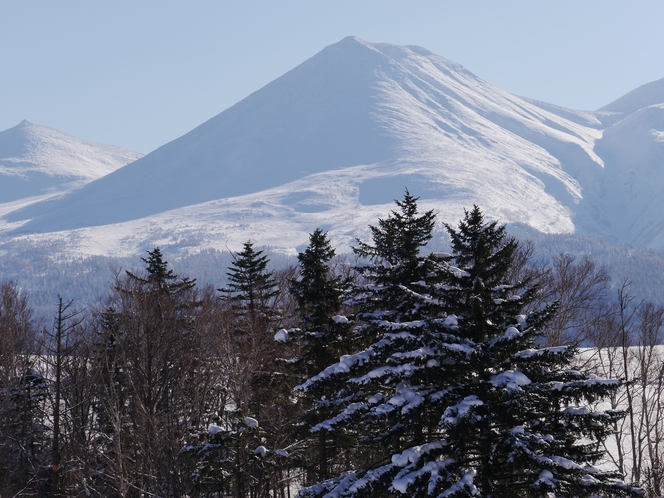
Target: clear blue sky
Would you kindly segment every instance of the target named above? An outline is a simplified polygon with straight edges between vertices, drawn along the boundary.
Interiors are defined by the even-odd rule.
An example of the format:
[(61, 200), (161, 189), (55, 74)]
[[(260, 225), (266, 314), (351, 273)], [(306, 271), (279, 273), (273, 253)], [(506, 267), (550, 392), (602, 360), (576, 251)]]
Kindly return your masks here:
[(513, 93), (576, 109), (597, 109), (640, 85), (664, 77), (664, 1), (584, 0), (472, 1), (311, 0), (217, 1), (123, 0), (101, 1), (76, 0), (0, 0), (0, 131), (27, 119), (91, 141), (121, 146), (145, 153), (183, 134), (250, 94), (324, 48), (350, 34), (369, 41), (421, 46), (461, 64), (480, 77)]

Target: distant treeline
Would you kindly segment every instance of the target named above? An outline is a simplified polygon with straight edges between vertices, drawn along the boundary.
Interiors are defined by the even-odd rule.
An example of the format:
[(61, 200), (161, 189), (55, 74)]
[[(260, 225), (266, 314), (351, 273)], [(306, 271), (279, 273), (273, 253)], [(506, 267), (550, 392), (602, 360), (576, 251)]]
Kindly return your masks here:
[[(63, 243), (14, 243), (7, 254), (0, 258), (0, 277), (14, 281), (27, 293), (36, 316), (50, 321), (59, 295), (74, 299), (80, 307), (96, 304), (107, 293), (109, 281), (113, 279), (115, 273), (124, 269), (139, 268), (142, 264), (140, 255), (126, 258), (94, 256), (82, 258), (62, 256)], [(660, 251), (622, 244), (595, 237), (563, 234), (557, 235), (545, 235), (526, 227), (513, 227), (514, 235), (523, 242), (532, 241), (535, 249), (533, 259), (550, 268), (554, 256), (564, 253), (577, 257), (589, 256), (596, 265), (606, 269), (611, 278), (613, 291), (606, 296), (614, 302), (617, 297), (617, 290), (627, 278), (630, 282), (630, 291), (640, 299), (664, 305), (664, 254)], [(234, 258), (230, 252), (211, 249), (185, 255), (177, 250), (170, 252), (168, 248), (162, 248), (164, 255), (176, 272), (196, 279), (199, 284), (208, 284), (219, 287), (227, 284), (227, 269)], [(270, 257), (270, 269), (281, 270), (297, 264), (296, 259), (262, 246), (259, 239), (253, 243)], [(433, 251), (449, 251), (451, 246), (444, 230), (436, 228), (427, 249)], [(354, 261), (355, 255), (339, 255)]]

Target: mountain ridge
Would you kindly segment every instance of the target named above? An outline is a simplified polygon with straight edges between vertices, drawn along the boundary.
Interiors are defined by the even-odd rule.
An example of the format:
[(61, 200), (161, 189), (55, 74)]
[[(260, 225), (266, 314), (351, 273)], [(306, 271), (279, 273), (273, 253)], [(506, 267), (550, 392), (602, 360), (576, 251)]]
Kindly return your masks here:
[[(438, 210), (445, 219), (459, 219), (463, 208), (478, 203), (490, 218), (529, 225), (544, 233), (579, 233), (664, 249), (664, 201), (659, 201), (656, 187), (661, 176), (655, 165), (663, 157), (664, 127), (657, 104), (628, 113), (634, 102), (664, 101), (664, 86), (647, 84), (597, 111), (576, 111), (510, 94), (484, 81), (458, 64), (420, 47), (369, 43), (352, 36), (328, 47), (274, 81), (174, 141), (60, 199), (11, 212), (6, 218), (22, 234), (73, 230), (79, 241), (93, 236), (108, 242), (118, 237), (132, 250), (164, 240), (194, 249), (185, 240), (205, 240), (209, 248), (250, 238), (292, 250), (317, 226), (324, 225), (343, 240), (349, 240), (409, 186), (414, 194), (423, 193), (423, 203)], [(639, 142), (642, 165), (625, 161), (634, 139)], [(277, 227), (280, 232), (273, 236), (266, 232)], [(71, 250), (85, 251), (81, 242)]]

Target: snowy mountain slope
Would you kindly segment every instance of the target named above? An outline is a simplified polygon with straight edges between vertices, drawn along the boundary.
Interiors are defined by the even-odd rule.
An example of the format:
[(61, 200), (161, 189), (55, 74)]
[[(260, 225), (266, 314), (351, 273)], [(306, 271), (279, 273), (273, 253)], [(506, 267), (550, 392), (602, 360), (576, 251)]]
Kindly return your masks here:
[(0, 132), (0, 216), (21, 206), (51, 197), (72, 190), (101, 177), (141, 157), (141, 154), (113, 146), (96, 144), (79, 139), (50, 128), (23, 121), (19, 125), (7, 130)]
[[(592, 150), (601, 133), (548, 111), (494, 87), (454, 63), (418, 47), (400, 47), (384, 44), (371, 44), (351, 37), (327, 48), (298, 67), (191, 132), (126, 167), (88, 185), (71, 196), (15, 215), (12, 220), (35, 218), (25, 226), (25, 231), (49, 231), (119, 222), (219, 198), (233, 197), (275, 187), (311, 174), (360, 165), (377, 165), (375, 177), (391, 176), (404, 189), (400, 175), (416, 173), (448, 202), (480, 203), (500, 211), (505, 218), (541, 226), (544, 217), (549, 230), (572, 231), (572, 209), (582, 198), (578, 181), (561, 167), (561, 158), (582, 156), (584, 169), (599, 170), (603, 163)], [(362, 198), (377, 203), (391, 202), (393, 195), (383, 196), (381, 187), (370, 178), (359, 187)]]
[(605, 123), (612, 124), (621, 119), (639, 110), (653, 105), (662, 103), (664, 96), (664, 78), (645, 84), (630, 92), (611, 103), (598, 110), (598, 114)]
[(327, 48), (304, 63), (182, 137), (67, 196), (10, 213), (5, 218), (19, 236), (47, 241), (67, 234), (71, 251), (83, 254), (127, 255), (157, 244), (195, 251), (205, 247), (236, 247), (248, 238), (293, 252), (316, 226), (323, 226), (344, 247), (378, 217), (386, 214), (406, 186), (422, 198), (422, 206), (437, 209), (440, 220), (453, 222), (462, 216), (462, 209), (476, 203), (492, 218), (528, 225), (544, 233), (582, 233), (664, 249), (664, 207), (658, 199), (664, 173), (660, 172), (664, 131), (661, 120), (662, 85), (645, 85), (598, 112), (576, 111), (511, 95), (485, 82), (457, 64), (421, 48), (368, 43), (351, 36)]
[(618, 240), (651, 247), (664, 248), (664, 197), (661, 192), (664, 184), (664, 102), (640, 109), (606, 129), (603, 138), (597, 143), (597, 149), (606, 162), (606, 171), (599, 186), (600, 190), (598, 201), (599, 212), (598, 221), (606, 225), (606, 233), (612, 235)]
[(139, 161), (87, 187), (65, 202), (26, 213), (25, 217), (45, 215), (43, 221), (31, 224), (30, 229), (49, 230), (62, 226), (71, 227), (122, 221), (204, 201), (250, 193), (291, 181), (307, 174), (345, 166), (381, 161), (389, 158), (392, 140), (372, 117), (372, 90), (377, 78), (373, 69), (386, 58), (351, 41), (330, 47), (224, 112), (176, 140), (159, 148)]

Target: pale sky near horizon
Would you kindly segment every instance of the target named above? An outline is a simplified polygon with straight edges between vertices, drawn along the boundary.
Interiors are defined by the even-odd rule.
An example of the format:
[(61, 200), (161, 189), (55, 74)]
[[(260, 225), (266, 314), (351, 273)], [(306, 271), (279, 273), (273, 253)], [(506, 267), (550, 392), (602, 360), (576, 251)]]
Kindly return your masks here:
[(116, 145), (146, 153), (186, 133), (345, 36), (354, 35), (368, 41), (420, 46), (462, 65), (485, 80), (512, 93), (575, 109), (598, 109), (639, 86), (664, 77), (664, 2), (657, 0), (627, 2), (614, 0), (500, 1), (495, 0), (445, 1), (340, 0), (330, 1), (227, 1), (117, 0), (106, 2), (76, 0), (0, 0), (0, 132), (26, 119), (95, 142)]

